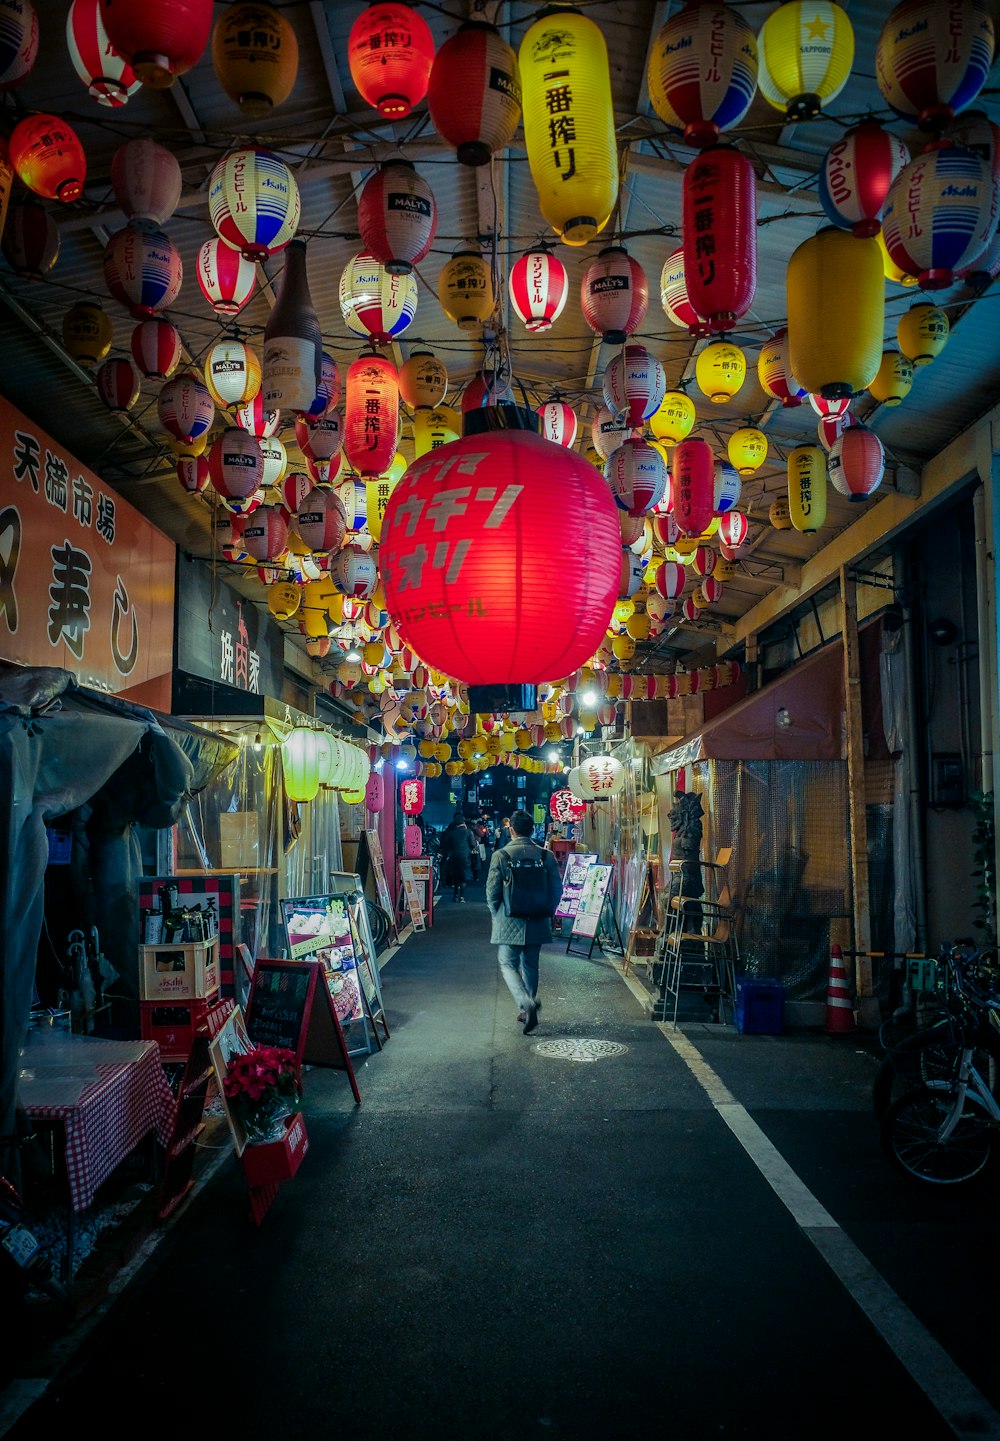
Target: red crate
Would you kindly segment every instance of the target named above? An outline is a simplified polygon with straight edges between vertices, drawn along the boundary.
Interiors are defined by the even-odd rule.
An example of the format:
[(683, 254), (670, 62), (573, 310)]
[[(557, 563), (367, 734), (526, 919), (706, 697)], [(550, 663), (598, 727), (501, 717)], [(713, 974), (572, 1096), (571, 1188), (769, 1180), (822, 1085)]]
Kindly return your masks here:
[(302, 1113), (298, 1112), (288, 1119), (284, 1137), (275, 1141), (249, 1145), (244, 1150), (241, 1157), (244, 1172), (248, 1185), (252, 1188), (268, 1186), (292, 1178), (296, 1173), (309, 1147), (309, 1143)]
[(207, 1023), (208, 1010), (218, 1002), (214, 999), (190, 999), (182, 1003), (171, 1001), (140, 1001), (140, 1024), (142, 1039), (158, 1042), (162, 1061), (185, 1061), (189, 1055), (196, 1031)]

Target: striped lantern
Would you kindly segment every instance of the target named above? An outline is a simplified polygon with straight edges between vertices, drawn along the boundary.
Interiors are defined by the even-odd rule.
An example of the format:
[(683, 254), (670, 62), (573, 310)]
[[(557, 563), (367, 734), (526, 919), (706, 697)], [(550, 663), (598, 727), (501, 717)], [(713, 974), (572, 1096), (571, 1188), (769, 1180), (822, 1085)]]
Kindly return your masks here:
[(885, 458), (883, 446), (878, 436), (866, 426), (858, 424), (843, 432), (830, 449), (827, 465), (829, 479), (835, 490), (852, 501), (859, 502), (868, 498), (880, 485), (884, 471)]
[(242, 544), (252, 558), (261, 561), (276, 560), (287, 547), (288, 526), (284, 515), (279, 507), (272, 505), (262, 505), (250, 516), (245, 519), (241, 533)]
[(742, 484), (739, 472), (729, 460), (717, 459), (714, 466), (714, 479), (713, 506), (716, 514), (722, 515), (733, 509), (740, 499)]
[(131, 362), (125, 358), (111, 358), (104, 361), (96, 371), (95, 380), (97, 391), (105, 405), (114, 413), (124, 413), (131, 409), (139, 397), (141, 384), (140, 378)]
[(790, 371), (788, 364), (787, 330), (782, 328), (762, 346), (758, 356), (757, 369), (759, 383), (764, 391), (787, 409), (801, 404), (807, 393), (806, 389), (800, 385)]
[(694, 404), (686, 393), (678, 391), (667, 391), (657, 408), (649, 419), (650, 430), (657, 440), (672, 444), (684, 439), (690, 434), (696, 419), (696, 410)]
[(290, 96), (296, 80), (298, 64), (298, 42), (292, 25), (276, 7), (256, 0), (252, 4), (238, 1), (228, 6), (215, 24), (212, 35), (211, 58), (216, 77), (224, 93), (238, 105), (243, 114), (255, 118), (267, 116)]
[(212, 522), (213, 541), (216, 549), (224, 560), (235, 563), (249, 561), (250, 557), (242, 547), (241, 536), (243, 517), (226, 511), (221, 511)]
[(902, 141), (875, 121), (867, 120), (852, 128), (828, 149), (820, 169), (818, 191), (823, 210), (832, 224), (863, 238), (875, 237), (881, 229), (883, 207), (891, 185), (910, 160), (910, 152)]
[(295, 529), (302, 541), (316, 554), (326, 554), (338, 552), (348, 531), (343, 508), (335, 494), (319, 489), (312, 489), (302, 500), (295, 517)]
[(262, 393), (258, 392), (250, 401), (235, 408), (233, 417), (237, 425), (260, 438), (273, 436), (279, 427), (281, 416), (281, 410), (265, 405)]
[(540, 433), (544, 438), (571, 449), (575, 442), (577, 431), (577, 418), (571, 407), (560, 400), (554, 399), (538, 407), (537, 412), (541, 420)]
[(756, 287), (757, 256), (756, 177), (749, 158), (729, 145), (714, 145), (704, 150), (684, 171), (683, 198), (684, 271), (689, 302), (711, 333), (728, 331), (751, 305)]
[(445, 399), (448, 389), (448, 375), (445, 363), (428, 350), (412, 350), (410, 355), (399, 369), (400, 398), (412, 408), (435, 408)]
[(514, 311), (530, 333), (540, 333), (548, 330), (563, 312), (568, 293), (568, 275), (565, 267), (547, 246), (539, 245), (520, 257), (512, 267), (508, 284), (509, 297)]
[(300, 221), (301, 203), (297, 182), (291, 170), (278, 156), (263, 148), (251, 147), (229, 152), (218, 161), (209, 177), (208, 194), (210, 218), (219, 238), (252, 261), (258, 261), (284, 249), (295, 235)]
[(190, 494), (199, 494), (205, 491), (210, 481), (208, 456), (204, 455), (178, 460), (176, 467), (177, 478), (183, 490)]
[(701, 578), (713, 574), (718, 553), (710, 546), (705, 544), (699, 544), (695, 549), (691, 562), (694, 573)]
[(353, 333), (370, 340), (377, 345), (388, 345), (408, 328), (414, 317), (417, 307), (417, 282), (414, 275), (390, 275), (382, 264), (371, 256), (363, 253), (354, 256), (342, 272), (339, 287), (339, 304), (344, 321)]
[(166, 88), (173, 84), (177, 76), (184, 74), (195, 66), (207, 46), (212, 24), (213, 0), (172, 0), (168, 3), (120, 3), (116, 0), (101, 0), (102, 19), (111, 45), (128, 61), (143, 84), (154, 89)]
[(841, 417), (847, 413), (851, 404), (851, 396), (843, 396), (836, 398), (829, 398), (819, 394), (809, 394), (808, 398), (810, 406), (821, 418)]
[(835, 227), (825, 227), (795, 248), (786, 270), (788, 358), (792, 372), (808, 392), (831, 399), (848, 397), (868, 388), (881, 363), (885, 301), (884, 275), (878, 244), (874, 238), (859, 238)]
[(787, 0), (766, 18), (758, 35), (758, 87), (764, 98), (790, 121), (806, 120), (815, 115), (840, 92), (850, 75), (854, 57), (854, 33), (848, 14), (831, 0)]
[(336, 485), (335, 494), (344, 513), (347, 529), (357, 533), (365, 527), (367, 520), (367, 483), (356, 476), (349, 476)]
[(414, 265), (427, 255), (435, 237), (437, 225), (437, 206), (429, 184), (409, 161), (398, 157), (384, 163), (365, 185), (358, 202), (358, 222), (362, 243), (366, 251), (382, 262), (389, 274), (409, 275)]
[(928, 302), (916, 303), (900, 316), (897, 325), (897, 340), (902, 354), (911, 361), (915, 368), (930, 364), (944, 349), (950, 334), (950, 323), (946, 311)]
[(371, 4), (353, 21), (348, 39), (348, 60), (351, 76), (363, 101), (385, 118), (402, 119), (426, 96), (434, 53), (433, 35), (427, 23), (409, 4), (387, 2)]
[(621, 344), (638, 329), (645, 317), (648, 306), (648, 283), (642, 267), (631, 257), (623, 246), (610, 246), (603, 248), (586, 269), (581, 284), (581, 306), (584, 318), (591, 330), (609, 344)]
[(723, 3), (701, 3), (691, 0), (661, 27), (652, 44), (647, 70), (648, 94), (655, 113), (670, 128), (683, 133), (687, 144), (701, 148), (717, 142), (720, 132), (742, 122), (756, 94), (758, 65), (755, 33), (739, 13)]
[(890, 283), (907, 287), (915, 287), (917, 283), (917, 278), (902, 271), (889, 256), (881, 228), (875, 238), (879, 247), (885, 279)]
[(302, 417), (297, 417), (295, 423), (295, 436), (300, 449), (307, 462), (310, 475), (318, 486), (329, 486), (334, 484), (339, 474), (343, 441), (343, 431), (341, 417), (338, 411), (332, 411), (314, 423), (310, 423)]
[(809, 533), (818, 531), (825, 522), (827, 507), (827, 481), (825, 452), (818, 446), (802, 445), (792, 449), (787, 456), (788, 508), (791, 525), (800, 532)]
[(287, 470), (287, 454), (284, 444), (276, 437), (258, 438), (263, 461), (262, 485), (265, 490), (278, 488)]
[(10, 203), (0, 236), (0, 247), (6, 260), (16, 274), (27, 280), (41, 280), (55, 265), (59, 255), (60, 243), (59, 232), (49, 212), (33, 198)]
[(986, 81), (994, 59), (994, 22), (986, 0), (904, 0), (885, 19), (876, 45), (875, 64), (877, 85), (884, 99), (897, 114), (927, 130), (938, 131), (975, 100)]
[(307, 410), (297, 413), (311, 422), (322, 418), (339, 403), (342, 389), (340, 370), (336, 361), (328, 352), (322, 351), (320, 359), (320, 376), (316, 396)]
[(603, 462), (607, 460), (610, 455), (631, 433), (631, 427), (624, 421), (612, 415), (606, 406), (600, 408), (596, 413), (590, 429), (594, 446)]
[(883, 354), (878, 373), (869, 387), (869, 392), (875, 400), (886, 406), (893, 407), (901, 403), (909, 393), (913, 383), (914, 373), (914, 364), (910, 359), (896, 350), (885, 350)]
[(459, 162), (471, 166), (485, 166), (494, 154), (506, 148), (515, 135), (521, 115), (521, 90), (516, 54), (493, 25), (480, 21), (467, 21), (439, 47), (432, 63), (427, 92), (428, 110), (436, 132), (456, 151)]
[(148, 379), (167, 380), (173, 374), (181, 359), (182, 341), (179, 331), (172, 323), (160, 316), (155, 316), (139, 322), (133, 329), (130, 342), (133, 359), (141, 374)]
[(719, 601), (723, 595), (724, 589), (723, 582), (713, 575), (704, 577), (699, 589), (702, 597), (707, 604), (713, 604)]
[(672, 513), (665, 513), (661, 510), (653, 518), (652, 523), (655, 537), (665, 549), (673, 548), (680, 535), (679, 527)]
[(734, 551), (738, 550), (746, 541), (749, 529), (748, 517), (741, 511), (731, 510), (720, 518), (718, 534), (721, 542)]
[(101, 15), (101, 0), (72, 0), (66, 20), (67, 47), (76, 73), (88, 88), (89, 93), (99, 104), (113, 108), (121, 108), (142, 83), (124, 58), (118, 54), (108, 39)]
[[(342, 547), (331, 561), (330, 574), (334, 584), (340, 593), (356, 600), (366, 600), (372, 596), (379, 578), (375, 558), (358, 545), (353, 543)], [(384, 663), (388, 663), (388, 652)]]
[(167, 234), (150, 222), (137, 220), (131, 222), (111, 236), (104, 252), (103, 266), (105, 282), (111, 295), (128, 309), (135, 319), (152, 316), (170, 306), (179, 294), (183, 278), (183, 268), (180, 253)]
[(616, 204), (619, 186), (618, 152), (607, 47), (598, 24), (575, 10), (544, 10), (524, 34), (518, 56), (523, 96), (522, 123), (526, 150), (543, 217), (567, 245), (586, 245), (605, 227)]
[(198, 252), (196, 266), (197, 280), (202, 293), (218, 315), (236, 315), (252, 296), (256, 283), (256, 267), (254, 262), (229, 245), (216, 237), (204, 242)]
[(963, 283), (978, 294), (982, 293), (1000, 273), (1000, 230), (998, 230), (985, 249), (966, 265), (960, 268), (956, 273)]
[(668, 257), (661, 270), (660, 285), (661, 305), (668, 319), (676, 326), (688, 329), (693, 336), (699, 337), (709, 333), (694, 308), (689, 298), (686, 283), (683, 245)]
[(201, 377), (188, 369), (165, 381), (160, 389), (157, 400), (157, 412), (160, 425), (174, 438), (183, 442), (191, 442), (207, 434), (215, 418), (215, 406), (210, 394)]
[(740, 476), (748, 476), (754, 474), (760, 467), (768, 455), (768, 439), (762, 431), (755, 427), (742, 427), (732, 433), (727, 443), (727, 451), (730, 461)]
[(147, 220), (161, 227), (174, 213), (181, 198), (182, 180), (180, 165), (172, 152), (148, 137), (138, 137), (123, 143), (114, 153), (111, 166), (111, 184), (117, 203), (129, 220)]
[(672, 460), (671, 490), (673, 499), (673, 514), (681, 533), (686, 536), (701, 536), (712, 519), (714, 507), (714, 457), (709, 443), (699, 438), (690, 438), (678, 442), (673, 451)]
[(632, 516), (644, 515), (661, 500), (667, 485), (667, 471), (662, 456), (647, 442), (638, 438), (629, 438), (610, 455), (605, 463), (604, 472), (617, 506)]
[(81, 198), (87, 169), (85, 152), (79, 139), (69, 123), (55, 115), (46, 113), (30, 113), (16, 123), (7, 141), (8, 160), (24, 186), (42, 198), (69, 204)]
[(446, 316), (466, 332), (477, 332), (493, 313), (495, 302), (490, 266), (479, 251), (459, 248), (440, 269), (437, 285), (437, 294), (440, 305)]
[(385, 472), (391, 464), (396, 447), (399, 395), (397, 370), (387, 357), (372, 354), (363, 356), (352, 362), (348, 370), (345, 391), (344, 434), (343, 446), (348, 462), (362, 477), (375, 477)]
[(942, 142), (935, 142), (902, 170), (890, 188), (884, 207), (882, 232), (890, 260), (926, 290), (945, 288), (955, 283), (957, 272), (987, 246), (996, 224), (996, 190), (989, 164), (974, 152)]
[(949, 143), (970, 150), (979, 155), (986, 165), (992, 181), (994, 198), (994, 212), (1000, 218), (1000, 126), (991, 121), (984, 111), (976, 109), (965, 112), (948, 127), (946, 138)]
[(832, 446), (845, 430), (859, 423), (852, 411), (848, 410), (840, 414), (829, 414), (821, 416), (817, 426), (817, 435), (825, 451), (829, 452)]
[(657, 410), (666, 392), (666, 381), (664, 369), (658, 359), (641, 344), (629, 344), (614, 356), (606, 368), (602, 386), (605, 403), (611, 414), (632, 428), (637, 428)]
[(714, 403), (721, 404), (731, 400), (742, 387), (746, 374), (746, 359), (741, 349), (729, 342), (720, 340), (710, 343), (699, 352), (696, 361), (696, 381), (703, 394)]
[(232, 409), (247, 404), (260, 392), (262, 381), (261, 362), (255, 351), (242, 340), (225, 339), (216, 343), (210, 350), (204, 366), (205, 381), (217, 407)]
[(280, 483), (281, 503), (290, 522), (300, 509), (304, 500), (314, 488), (307, 474), (299, 471), (286, 473)]
[(680, 608), (681, 615), (688, 621), (694, 621), (700, 618), (700, 607), (693, 595), (686, 598), (683, 602)]
[(260, 489), (263, 476), (263, 460), (258, 439), (237, 426), (228, 426), (209, 448), (209, 473), (212, 486), (224, 500), (244, 499), (253, 495)]

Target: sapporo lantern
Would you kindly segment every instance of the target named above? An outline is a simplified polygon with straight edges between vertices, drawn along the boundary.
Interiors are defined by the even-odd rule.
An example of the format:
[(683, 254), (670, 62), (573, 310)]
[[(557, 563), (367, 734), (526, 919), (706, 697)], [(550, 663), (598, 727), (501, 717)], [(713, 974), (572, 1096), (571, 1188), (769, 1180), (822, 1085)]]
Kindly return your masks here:
[(448, 389), (448, 376), (446, 364), (429, 350), (418, 349), (412, 351), (399, 370), (399, 389), (401, 399), (412, 408), (432, 408), (438, 405), (445, 399)]
[(437, 228), (437, 206), (430, 185), (417, 171), (412, 163), (400, 157), (384, 163), (365, 184), (358, 202), (358, 222), (362, 243), (366, 251), (383, 263), (390, 274), (407, 274), (429, 253)]
[(866, 120), (853, 127), (828, 149), (820, 169), (818, 191), (822, 207), (831, 223), (859, 237), (874, 237), (880, 231), (883, 207), (891, 185), (910, 158), (909, 150), (901, 140), (873, 120)]
[(764, 98), (790, 121), (809, 120), (839, 94), (851, 73), (854, 57), (854, 33), (848, 14), (831, 0), (787, 0), (766, 18), (757, 38), (758, 56), (758, 87)]
[(874, 399), (885, 405), (892, 407), (901, 403), (909, 393), (913, 383), (914, 373), (914, 363), (906, 356), (895, 350), (885, 350), (878, 373), (869, 387), (869, 392)]
[(252, 3), (242, 3), (238, 0), (223, 11), (213, 28), (211, 51), (213, 68), (222, 90), (250, 118), (264, 117), (288, 98), (295, 84), (298, 66), (298, 43), (294, 29), (279, 9), (256, 0)]
[(387, 346), (406, 330), (412, 321), (417, 309), (417, 281), (414, 275), (391, 275), (382, 263), (362, 252), (351, 259), (342, 272), (339, 287), (339, 303), (343, 319), (353, 333), (369, 339), (376, 345)]
[(649, 56), (647, 79), (650, 103), (661, 120), (672, 129), (682, 133), (687, 144), (700, 148), (715, 143), (722, 131), (742, 122), (756, 94), (758, 67), (757, 36), (740, 14), (724, 3), (703, 3), (693, 0), (661, 27), (653, 42)]
[(141, 82), (152, 89), (165, 88), (196, 65), (208, 43), (213, 17), (213, 0), (146, 0), (124, 3), (120, 0), (101, 0), (101, 17), (110, 42), (116, 51), (128, 61)]
[(648, 283), (642, 267), (628, 253), (623, 245), (604, 247), (586, 269), (581, 284), (581, 308), (584, 318), (591, 330), (609, 344), (621, 344), (641, 326), (648, 307)]
[(441, 45), (432, 62), (427, 91), (428, 110), (436, 132), (455, 150), (460, 163), (471, 166), (485, 166), (495, 153), (506, 148), (515, 135), (521, 115), (521, 89), (516, 54), (494, 25), (479, 20), (462, 23), (456, 33)]
[(733, 432), (727, 443), (727, 452), (731, 462), (741, 476), (749, 476), (756, 472), (766, 459), (768, 452), (768, 441), (766, 435), (756, 427), (742, 427)]
[(112, 108), (121, 108), (142, 84), (126, 60), (115, 51), (108, 38), (101, 16), (101, 0), (72, 0), (66, 19), (67, 49), (78, 77), (88, 88), (89, 93), (99, 104)]
[(885, 287), (880, 253), (875, 239), (859, 238), (835, 227), (825, 227), (797, 247), (790, 258), (786, 273), (788, 361), (796, 379), (809, 392), (831, 399), (848, 397), (868, 388), (881, 362), (884, 323)]
[(151, 316), (173, 304), (180, 292), (183, 278), (183, 267), (179, 251), (164, 231), (150, 221), (131, 222), (111, 236), (105, 248), (103, 260), (104, 279), (110, 294), (128, 309), (136, 320)]
[(297, 183), (291, 170), (278, 156), (263, 148), (254, 147), (230, 151), (217, 162), (209, 177), (208, 196), (210, 218), (219, 238), (250, 260), (258, 261), (285, 248), (296, 234), (301, 212), (301, 201)]
[(868, 498), (880, 485), (884, 472), (885, 459), (883, 446), (878, 436), (866, 426), (859, 424), (844, 431), (831, 447), (827, 463), (828, 477), (835, 490), (853, 502), (861, 502)]
[(345, 389), (344, 449), (348, 462), (363, 477), (379, 476), (388, 469), (396, 449), (399, 392), (397, 371), (392, 362), (384, 356), (372, 354), (354, 360), (348, 370)]
[(720, 341), (708, 343), (699, 353), (696, 359), (696, 381), (703, 394), (715, 404), (725, 403), (734, 397), (742, 386), (746, 373), (746, 357), (739, 347), (727, 341)]
[(608, 364), (603, 381), (603, 394), (606, 406), (611, 413), (631, 427), (637, 428), (656, 411), (666, 391), (666, 382), (664, 368), (658, 359), (642, 345), (626, 345)]
[(684, 271), (688, 300), (712, 333), (728, 331), (752, 304), (756, 286), (757, 252), (756, 178), (750, 159), (730, 145), (717, 145), (704, 150), (685, 170), (683, 182)]
[(950, 334), (950, 322), (946, 311), (928, 302), (914, 304), (900, 316), (897, 325), (897, 340), (902, 354), (911, 361), (914, 367), (921, 367), (931, 363), (944, 349)]
[(564, 309), (568, 293), (568, 275), (565, 267), (547, 246), (539, 245), (520, 257), (512, 267), (508, 283), (510, 302), (519, 319), (530, 333), (541, 333), (547, 331), (559, 317)]
[(444, 313), (464, 332), (478, 331), (493, 312), (495, 301), (490, 268), (485, 258), (477, 250), (461, 249), (456, 251), (440, 270), (437, 287), (438, 300)]
[(959, 3), (942, 4), (939, 0), (904, 0), (893, 9), (882, 26), (875, 52), (876, 79), (882, 96), (898, 115), (928, 130), (939, 131), (976, 98), (986, 81), (994, 59), (994, 24), (988, 0), (963, 0)]
[(256, 283), (256, 268), (253, 262), (231, 246), (215, 237), (204, 242), (197, 253), (196, 274), (200, 290), (217, 314), (228, 316), (237, 314), (252, 296)]
[(827, 506), (827, 488), (826, 455), (820, 446), (804, 445), (793, 448), (787, 456), (788, 510), (792, 526), (800, 532), (809, 533), (818, 531), (825, 522)]
[(16, 124), (7, 141), (9, 160), (19, 178), (28, 189), (43, 198), (69, 204), (81, 198), (86, 175), (86, 156), (82, 145), (72, 127), (58, 116), (44, 113), (27, 115)]
[(714, 458), (710, 445), (705, 441), (696, 437), (683, 440), (674, 447), (672, 458), (671, 490), (673, 501), (673, 515), (682, 534), (688, 536), (699, 536), (704, 533), (713, 516), (714, 489)]
[(915, 277), (923, 290), (945, 289), (955, 282), (958, 271), (981, 252), (991, 239), (996, 223), (996, 188), (989, 164), (974, 151), (940, 142), (928, 148), (902, 169), (890, 188), (883, 211), (882, 232), (889, 257), (903, 272)]
[[(379, 560), (389, 615), (402, 638), (427, 664), (465, 683), (535, 683), (556, 680), (585, 663), (601, 643), (615, 603), (621, 550), (617, 510), (604, 479), (582, 457), (527, 431), (501, 430), (484, 435), (471, 434), (412, 463), (391, 496), (383, 522)], [(573, 552), (576, 564), (561, 580), (558, 606), (552, 604), (553, 538)]]
[(787, 329), (782, 328), (770, 339), (763, 344), (758, 354), (757, 369), (759, 383), (764, 391), (786, 408), (799, 406), (805, 398), (808, 391), (791, 374), (788, 363)]
[(522, 125), (529, 164), (544, 219), (569, 246), (586, 245), (607, 224), (618, 196), (619, 178), (613, 103), (607, 48), (599, 26), (578, 11), (563, 8), (544, 12), (525, 32), (518, 55), (523, 97)]
[(385, 118), (402, 119), (426, 96), (434, 54), (433, 36), (427, 22), (407, 3), (377, 3), (368, 6), (353, 23), (348, 39), (348, 60), (351, 76), (362, 99)]

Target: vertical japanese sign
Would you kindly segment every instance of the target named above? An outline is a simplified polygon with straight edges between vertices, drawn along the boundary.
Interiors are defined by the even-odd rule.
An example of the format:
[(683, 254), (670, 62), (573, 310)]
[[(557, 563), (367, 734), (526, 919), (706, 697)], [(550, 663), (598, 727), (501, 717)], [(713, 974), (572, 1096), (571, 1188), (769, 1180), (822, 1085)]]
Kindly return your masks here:
[(169, 710), (173, 639), (175, 545), (168, 538), (5, 399), (0, 396), (0, 655), (24, 665), (61, 667), (73, 672), (80, 683), (161, 710)]

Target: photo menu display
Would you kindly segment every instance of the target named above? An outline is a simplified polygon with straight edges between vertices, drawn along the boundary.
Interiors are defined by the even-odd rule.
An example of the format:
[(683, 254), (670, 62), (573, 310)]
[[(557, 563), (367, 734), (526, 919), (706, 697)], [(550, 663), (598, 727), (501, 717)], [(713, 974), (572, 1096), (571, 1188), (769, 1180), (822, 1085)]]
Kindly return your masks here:
[(341, 1027), (364, 1018), (364, 1014), (352, 928), (345, 898), (340, 896), (321, 895), (283, 899), (281, 905), (290, 958), (294, 960), (307, 959), (320, 961)]

